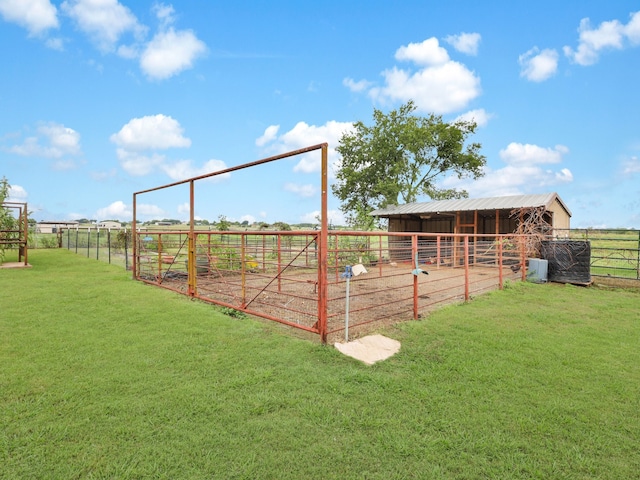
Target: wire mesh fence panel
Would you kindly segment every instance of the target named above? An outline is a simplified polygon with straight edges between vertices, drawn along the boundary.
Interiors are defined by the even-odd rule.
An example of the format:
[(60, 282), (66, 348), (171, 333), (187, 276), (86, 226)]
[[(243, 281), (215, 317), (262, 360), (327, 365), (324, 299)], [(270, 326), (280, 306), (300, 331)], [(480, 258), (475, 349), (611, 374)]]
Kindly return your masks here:
[(592, 276), (603, 278), (604, 277), (634, 280), (640, 280), (640, 230), (614, 229), (572, 229), (570, 230), (556, 230), (556, 236), (562, 240), (586, 241), (590, 243), (590, 272)]
[(132, 254), (130, 246), (131, 238), (131, 231), (126, 229), (107, 229), (85, 228), (78, 228), (76, 229), (62, 229), (56, 234), (56, 242), (61, 247), (90, 258), (129, 268), (132, 258)]

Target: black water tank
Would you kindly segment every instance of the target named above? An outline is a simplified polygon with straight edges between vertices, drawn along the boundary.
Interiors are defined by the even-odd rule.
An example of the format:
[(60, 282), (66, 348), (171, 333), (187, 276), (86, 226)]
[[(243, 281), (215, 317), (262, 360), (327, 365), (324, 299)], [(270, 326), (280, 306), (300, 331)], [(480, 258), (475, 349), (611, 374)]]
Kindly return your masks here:
[(591, 261), (590, 252), (590, 241), (563, 240), (555, 240), (551, 241), (542, 241), (541, 256), (548, 261), (548, 280), (552, 282), (567, 283), (585, 285), (591, 283), (590, 265)]

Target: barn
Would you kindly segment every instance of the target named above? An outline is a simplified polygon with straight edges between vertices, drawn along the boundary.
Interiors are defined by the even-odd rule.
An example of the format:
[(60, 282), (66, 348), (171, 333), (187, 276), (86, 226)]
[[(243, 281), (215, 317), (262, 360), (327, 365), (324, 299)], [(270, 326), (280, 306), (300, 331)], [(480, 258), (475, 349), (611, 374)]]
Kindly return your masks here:
[(543, 213), (544, 221), (551, 226), (553, 236), (565, 236), (563, 231), (570, 228), (571, 211), (557, 193), (551, 193), (467, 199), (455, 199), (413, 203), (388, 207), (371, 212), (372, 216), (388, 219), (388, 228), (390, 232), (411, 232), (488, 235), (493, 234), (509, 234), (517, 231), (518, 225), (529, 212), (536, 210)]
[(36, 232), (44, 234), (58, 233), (62, 229), (75, 228), (80, 224), (76, 221), (39, 221), (36, 226)]

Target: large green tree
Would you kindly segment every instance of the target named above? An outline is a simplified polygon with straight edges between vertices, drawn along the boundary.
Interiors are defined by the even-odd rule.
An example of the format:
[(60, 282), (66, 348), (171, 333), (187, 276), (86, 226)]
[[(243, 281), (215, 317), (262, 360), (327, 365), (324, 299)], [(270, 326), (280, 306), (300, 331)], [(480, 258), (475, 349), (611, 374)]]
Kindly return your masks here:
[(419, 197), (426, 196), (433, 200), (468, 197), (467, 191), (439, 188), (437, 182), (449, 174), (454, 174), (461, 178), (477, 178), (483, 175), (483, 167), (486, 163), (485, 157), (480, 154), (481, 144), (467, 141), (477, 128), (475, 122), (461, 121), (446, 123), (438, 115), (419, 116), (414, 114), (417, 106), (411, 101), (387, 114), (374, 108), (372, 127), (356, 121), (353, 131), (343, 134), (336, 149), (343, 159), (336, 176), (336, 181), (332, 188), (334, 193), (341, 201), (341, 210), (345, 213), (350, 224), (360, 228), (371, 228), (375, 220), (368, 214), (375, 209), (403, 203), (415, 202)]

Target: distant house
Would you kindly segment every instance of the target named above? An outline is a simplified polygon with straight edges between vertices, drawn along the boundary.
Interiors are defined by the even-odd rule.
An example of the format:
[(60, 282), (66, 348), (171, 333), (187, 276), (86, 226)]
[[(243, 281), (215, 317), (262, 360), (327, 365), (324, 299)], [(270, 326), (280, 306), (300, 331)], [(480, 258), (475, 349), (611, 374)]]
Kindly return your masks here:
[(103, 221), (98, 223), (95, 225), (99, 228), (114, 229), (118, 229), (122, 228), (122, 226), (120, 222), (114, 221)]
[(75, 228), (80, 224), (76, 221), (41, 221), (36, 224), (36, 233), (41, 233), (45, 234), (58, 233), (61, 229), (70, 228)]
[(385, 208), (373, 211), (370, 215), (388, 219), (388, 228), (390, 232), (412, 232), (478, 234), (508, 234), (516, 231), (518, 218), (511, 213), (521, 209), (545, 207), (544, 219), (554, 229), (570, 229), (571, 212), (557, 193), (546, 193), (544, 194), (524, 195), (469, 199), (457, 199), (426, 202), (419, 202)]

